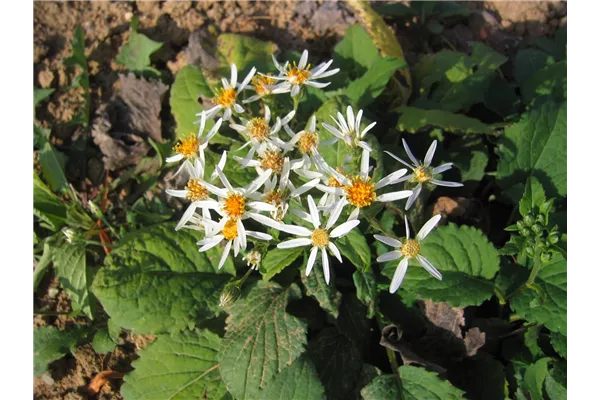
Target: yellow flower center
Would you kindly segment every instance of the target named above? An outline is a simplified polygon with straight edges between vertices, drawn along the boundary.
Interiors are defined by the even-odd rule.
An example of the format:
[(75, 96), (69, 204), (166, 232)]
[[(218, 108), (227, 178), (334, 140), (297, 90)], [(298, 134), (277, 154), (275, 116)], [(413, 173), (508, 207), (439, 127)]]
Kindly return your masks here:
[(230, 193), (225, 202), (223, 208), (224, 212), (233, 220), (237, 220), (244, 214), (246, 205), (246, 198), (240, 194)]
[(429, 181), (432, 177), (432, 175), (428, 168), (420, 166), (421, 167), (417, 167), (414, 171), (415, 179), (420, 183), (424, 183)]
[(188, 137), (180, 139), (177, 144), (172, 149), (177, 153), (182, 155), (188, 158), (196, 156), (198, 153), (199, 142), (196, 135), (193, 133), (189, 133)]
[(401, 253), (405, 256), (410, 258), (414, 258), (415, 257), (419, 254), (420, 248), (420, 244), (415, 240), (411, 239), (407, 239), (403, 245), (401, 249)]
[(269, 127), (267, 123), (264, 118), (258, 117), (259, 118), (254, 118), (249, 121), (248, 126), (248, 132), (249, 136), (259, 141), (265, 140), (269, 135)]
[(298, 146), (299, 150), (303, 153), (308, 153), (315, 149), (319, 142), (317, 134), (314, 132), (306, 132), (302, 134), (298, 142)]
[(268, 150), (265, 154), (261, 156), (261, 167), (266, 170), (271, 169), (274, 173), (278, 174), (282, 172), (284, 162), (284, 158), (280, 152)]
[(282, 201), (282, 196), (281, 192), (278, 188), (277, 190), (272, 190), (265, 194), (263, 198), (265, 203), (276, 205), (280, 204)]
[(227, 240), (232, 240), (236, 238), (238, 236), (237, 223), (236, 221), (230, 219), (226, 222), (224, 227), (221, 232)]
[(195, 201), (199, 201), (208, 198), (208, 191), (205, 186), (202, 185), (199, 180), (195, 179), (190, 179), (187, 184), (185, 188), (188, 192), (186, 196), (188, 200)]
[(376, 194), (374, 188), (375, 184), (370, 183), (370, 177), (364, 178), (364, 179), (356, 175), (352, 180), (350, 184), (346, 185), (344, 189), (346, 193), (347, 200), (354, 206), (360, 208), (368, 206), (376, 199)]
[(237, 92), (234, 88), (224, 89), (222, 88), (217, 90), (217, 96), (210, 101), (214, 104), (218, 104), (224, 107), (228, 107), (232, 106), (235, 102), (237, 98)]
[(316, 229), (312, 234), (312, 241), (313, 245), (317, 247), (322, 248), (326, 247), (329, 243), (329, 235), (325, 230), (321, 229)]
[(290, 81), (294, 84), (301, 84), (308, 80), (311, 75), (310, 69), (310, 65), (309, 63), (305, 69), (299, 69), (294, 62), (293, 66), (288, 64), (287, 70), (288, 69), (286, 74)]
[(271, 90), (265, 87), (269, 85), (275, 85), (276, 81), (269, 76), (255, 75), (251, 82), (257, 94), (261, 96), (269, 95)]
[(343, 187), (342, 183), (337, 180), (334, 176), (330, 176), (329, 180), (328, 181), (328, 186), (331, 187), (340, 188), (338, 187)]

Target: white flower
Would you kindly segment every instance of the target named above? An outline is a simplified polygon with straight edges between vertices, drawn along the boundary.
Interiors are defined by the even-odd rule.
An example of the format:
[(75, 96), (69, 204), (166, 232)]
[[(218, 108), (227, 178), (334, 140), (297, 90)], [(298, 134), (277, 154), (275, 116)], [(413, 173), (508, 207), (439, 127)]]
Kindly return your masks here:
[(409, 197), (413, 193), (409, 190), (398, 191), (377, 195), (376, 191), (389, 185), (404, 175), (408, 171), (405, 169), (401, 169), (386, 176), (376, 183), (372, 183), (369, 174), (369, 158), (370, 152), (363, 148), (360, 171), (358, 176), (350, 178), (330, 168), (330, 173), (334, 176), (337, 181), (343, 185), (342, 187), (336, 187), (321, 185), (316, 186), (324, 192), (343, 197), (342, 201), (346, 204), (352, 205), (356, 209), (350, 214), (350, 219), (357, 219), (361, 208), (370, 206), (374, 201), (385, 202), (394, 201)]
[(258, 270), (260, 262), (261, 262), (262, 258), (261, 254), (256, 250), (250, 250), (243, 258), (243, 260), (247, 261), (247, 266), (248, 266), (255, 270)]
[(398, 290), (406, 273), (409, 259), (416, 258), (423, 268), (429, 272), (434, 277), (439, 280), (442, 280), (442, 275), (426, 258), (419, 254), (421, 241), (429, 234), (442, 217), (439, 213), (425, 223), (414, 239), (410, 239), (410, 230), (407, 218), (405, 215), (406, 235), (406, 239), (402, 242), (393, 238), (381, 235), (373, 235), (377, 240), (385, 244), (396, 248), (396, 250), (383, 254), (377, 258), (377, 262), (385, 262), (401, 258), (401, 260), (397, 267), (392, 279), (389, 291), (391, 294)]
[(365, 136), (377, 123), (373, 122), (361, 131), (360, 128), (363, 110), (359, 110), (355, 118), (354, 112), (351, 106), (348, 106), (346, 112), (346, 117), (345, 119), (341, 112), (336, 113), (338, 117), (337, 121), (332, 115), (331, 117), (338, 127), (338, 129), (327, 123), (322, 123), (322, 126), (336, 137), (336, 141), (339, 139), (343, 140), (348, 146), (358, 146), (369, 151), (372, 151), (371, 147), (363, 140)]
[(273, 55), (273, 61), (276, 67), (279, 71), (281, 75), (272, 78), (278, 80), (284, 80), (284, 82), (276, 86), (272, 93), (282, 93), (291, 92), (291, 96), (295, 97), (299, 94), (301, 85), (306, 85), (318, 88), (322, 88), (328, 86), (331, 82), (325, 83), (317, 82), (316, 80), (331, 76), (339, 72), (339, 68), (327, 71), (333, 60), (320, 64), (311, 70), (309, 63), (307, 66), (308, 58), (308, 51), (304, 50), (298, 64), (291, 65), (287, 63), (282, 67)]
[[(206, 124), (207, 115), (203, 112), (201, 115), (199, 131), (197, 135), (191, 134), (185, 138), (180, 139), (173, 149), (177, 154), (166, 159), (166, 162), (176, 162), (185, 158), (188, 160), (200, 159), (203, 166), (205, 165), (205, 159), (204, 152), (208, 145), (210, 140), (216, 135), (222, 124), (222, 119), (219, 119), (204, 138), (202, 137)], [(184, 169), (183, 164), (177, 171), (174, 176), (176, 176)]]
[(339, 202), (329, 217), (325, 226), (323, 227), (320, 221), (319, 212), (312, 196), (308, 195), (308, 202), (310, 214), (310, 219), (314, 229), (312, 230), (301, 226), (281, 224), (279, 230), (299, 236), (299, 238), (286, 241), (278, 244), (277, 247), (281, 249), (305, 246), (312, 246), (308, 260), (306, 270), (307, 277), (312, 269), (319, 250), (321, 251), (323, 270), (326, 283), (329, 284), (330, 279), (329, 262), (328, 254), (326, 248), (342, 263), (341, 253), (332, 240), (342, 237), (349, 233), (352, 229), (358, 225), (360, 221), (356, 220), (347, 221), (333, 228), (339, 217), (343, 208), (342, 201)]
[(217, 90), (217, 95), (211, 100), (215, 107), (205, 111), (207, 118), (212, 118), (219, 110), (224, 109), (223, 120), (226, 121), (230, 119), (232, 114), (232, 109), (239, 113), (243, 113), (244, 109), (237, 103), (239, 92), (245, 89), (256, 72), (256, 68), (253, 67), (241, 84), (237, 85), (237, 69), (235, 64), (231, 64), (231, 77), (229, 82), (224, 78), (222, 78), (222, 88)]
[(285, 147), (289, 152), (296, 147), (302, 156), (301, 165), (304, 170), (309, 170), (313, 164), (318, 171), (325, 171), (327, 166), (325, 161), (318, 151), (319, 146), (327, 146), (337, 142), (336, 138), (321, 142), (320, 141), (318, 133), (316, 131), (316, 117), (314, 114), (309, 121), (307, 129), (302, 130), (295, 134), (286, 123), (284, 127), (285, 130), (291, 138), (290, 142), (285, 143)]
[(433, 176), (448, 170), (452, 167), (452, 163), (446, 163), (432, 169), (430, 165), (436, 149), (437, 141), (433, 141), (427, 152), (423, 163), (420, 163), (414, 156), (404, 139), (402, 139), (404, 148), (408, 156), (413, 164), (411, 165), (390, 152), (384, 151), (390, 156), (412, 169), (413, 173), (407, 176), (392, 182), (393, 184), (411, 180), (417, 183), (413, 190), (413, 192), (406, 204), (405, 209), (408, 210), (417, 198), (422, 189), (422, 185), (428, 182), (438, 186), (455, 187), (462, 187), (463, 183), (445, 181), (434, 179)]
[(279, 92), (275, 88), (276, 82), (277, 82), (271, 74), (258, 74), (252, 78), (251, 83), (256, 94), (252, 96), (247, 99), (242, 101), (244, 104), (256, 101), (266, 96), (273, 94), (277, 94)]

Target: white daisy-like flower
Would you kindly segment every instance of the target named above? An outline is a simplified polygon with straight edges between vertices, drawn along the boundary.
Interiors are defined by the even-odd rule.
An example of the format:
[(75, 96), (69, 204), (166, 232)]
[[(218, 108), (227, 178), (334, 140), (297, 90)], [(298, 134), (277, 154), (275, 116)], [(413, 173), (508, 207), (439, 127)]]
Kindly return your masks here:
[(217, 90), (217, 94), (211, 101), (215, 106), (209, 110), (205, 110), (206, 116), (208, 118), (212, 118), (219, 110), (224, 109), (223, 120), (226, 121), (230, 119), (232, 114), (232, 109), (239, 113), (243, 113), (244, 109), (237, 103), (239, 93), (246, 88), (256, 72), (256, 68), (254, 66), (244, 79), (241, 84), (238, 85), (237, 80), (237, 68), (235, 64), (231, 64), (231, 76), (229, 81), (222, 77), (222, 83), (223, 87)]
[(261, 240), (271, 240), (272, 236), (268, 234), (254, 231), (244, 230), (243, 233), (239, 230), (241, 224), (239, 220), (235, 220), (223, 218), (219, 223), (211, 220), (203, 220), (203, 224), (206, 232), (206, 237), (198, 242), (200, 252), (206, 251), (218, 245), (223, 241), (227, 241), (217, 268), (221, 269), (230, 253), (233, 247), (234, 257), (236, 257), (241, 249), (245, 249), (246, 236)]
[(359, 175), (352, 177), (348, 177), (330, 168), (330, 172), (338, 182), (342, 184), (342, 187), (326, 186), (321, 184), (316, 187), (326, 193), (342, 197), (343, 204), (349, 204), (355, 208), (350, 215), (350, 219), (357, 219), (361, 208), (368, 207), (375, 201), (382, 202), (389, 202), (407, 198), (413, 193), (409, 190), (396, 191), (378, 195), (377, 191), (391, 184), (407, 173), (407, 169), (401, 169), (386, 176), (376, 183), (372, 183), (369, 174), (369, 159), (370, 151), (363, 149), (361, 160), (361, 165)]
[(425, 257), (419, 254), (421, 241), (427, 236), (441, 219), (441, 215), (439, 213), (427, 221), (423, 226), (414, 239), (410, 239), (410, 230), (407, 218), (405, 215), (406, 239), (402, 241), (382, 235), (373, 235), (377, 240), (397, 249), (383, 254), (377, 258), (377, 262), (386, 262), (401, 258), (401, 260), (397, 267), (392, 279), (389, 291), (391, 293), (396, 292), (400, 286), (407, 271), (409, 259), (414, 258), (419, 262), (422, 267), (438, 280), (442, 280), (442, 275)]
[(327, 71), (333, 60), (318, 65), (312, 69), (310, 64), (308, 64), (308, 51), (304, 49), (298, 64), (293, 63), (291, 66), (288, 62), (282, 67), (273, 55), (273, 62), (281, 75), (272, 78), (278, 80), (285, 81), (273, 88), (275, 93), (283, 93), (290, 92), (292, 97), (296, 97), (299, 94), (301, 85), (306, 85), (318, 88), (323, 88), (329, 85), (331, 82), (324, 83), (315, 81), (336, 74), (341, 69), (337, 68)]
[(314, 229), (310, 229), (300, 226), (294, 225), (280, 224), (279, 230), (299, 236), (299, 238), (289, 240), (278, 244), (277, 247), (281, 249), (305, 246), (312, 246), (306, 268), (306, 275), (309, 275), (313, 267), (319, 250), (321, 251), (323, 270), (326, 283), (329, 284), (330, 278), (329, 261), (327, 249), (342, 263), (342, 259), (339, 250), (333, 242), (333, 239), (341, 238), (347, 234), (361, 222), (357, 220), (351, 220), (343, 223), (334, 228), (343, 208), (343, 204), (339, 201), (324, 226), (321, 223), (318, 209), (312, 197), (308, 194), (308, 202), (310, 214), (310, 220)]
[(371, 147), (363, 140), (366, 135), (376, 124), (374, 121), (361, 131), (360, 129), (363, 110), (359, 110), (355, 117), (354, 111), (351, 106), (348, 106), (346, 112), (346, 119), (341, 112), (337, 112), (337, 120), (335, 117), (331, 116), (338, 128), (335, 127), (327, 123), (322, 123), (322, 126), (335, 136), (335, 141), (339, 140), (343, 140), (348, 146), (353, 147), (357, 146), (372, 152)]
[(231, 123), (230, 127), (240, 133), (247, 141), (240, 149), (240, 150), (250, 145), (253, 146), (247, 156), (243, 159), (239, 157), (235, 158), (240, 162), (243, 160), (251, 160), (256, 152), (260, 154), (268, 150), (276, 150), (285, 146), (285, 142), (278, 138), (277, 134), (280, 130), (283, 124), (288, 124), (295, 115), (295, 111), (291, 111), (282, 119), (277, 117), (274, 125), (270, 128), (271, 115), (270, 108), (265, 106), (265, 117), (256, 117), (249, 120), (240, 117), (241, 124)]
[[(179, 161), (183, 159), (192, 160), (199, 159), (204, 167), (205, 163), (205, 159), (204, 152), (208, 145), (210, 140), (216, 135), (221, 126), (223, 120), (219, 119), (210, 130), (205, 137), (202, 137), (206, 124), (207, 116), (202, 112), (198, 134), (191, 133), (186, 137), (179, 140), (173, 149), (176, 153), (176, 155), (166, 158), (166, 162), (170, 163)], [(177, 171), (174, 176), (178, 175), (184, 167), (182, 165)]]
[(406, 204), (405, 209), (408, 210), (417, 198), (421, 191), (423, 184), (429, 183), (440, 186), (453, 187), (462, 187), (463, 183), (446, 181), (434, 179), (434, 175), (439, 174), (452, 168), (452, 163), (446, 163), (434, 168), (430, 167), (437, 145), (437, 140), (434, 140), (430, 146), (422, 163), (417, 160), (409, 148), (405, 140), (402, 139), (403, 146), (412, 163), (412, 165), (401, 159), (397, 156), (388, 151), (384, 151), (396, 160), (409, 167), (413, 172), (409, 175), (395, 181), (394, 184), (410, 180), (417, 184), (414, 188), (412, 194)]
[(318, 151), (319, 146), (327, 146), (333, 144), (337, 139), (335, 138), (321, 142), (318, 134), (316, 131), (316, 117), (314, 114), (309, 120), (307, 128), (296, 133), (294, 133), (288, 125), (284, 125), (284, 129), (291, 138), (289, 142), (285, 143), (285, 149), (291, 151), (295, 148), (299, 151), (302, 157), (301, 160), (301, 165), (304, 170), (307, 171), (314, 165), (317, 171), (325, 171), (327, 165), (325, 161)]
[(221, 169), (217, 166), (215, 170), (225, 188), (219, 188), (211, 184), (205, 183), (207, 190), (219, 197), (218, 201), (211, 199), (202, 200), (197, 203), (198, 207), (202, 207), (214, 210), (222, 217), (221, 223), (225, 224), (229, 222), (236, 225), (236, 233), (239, 237), (241, 249), (246, 249), (246, 231), (242, 222), (244, 219), (251, 218), (260, 223), (269, 227), (278, 228), (280, 223), (259, 213), (264, 211), (269, 212), (277, 210), (273, 205), (260, 201), (253, 201), (252, 198), (257, 191), (270, 177), (272, 171), (267, 171), (263, 174), (259, 176), (245, 188), (234, 188), (228, 180)]
[(248, 103), (253, 102), (262, 98), (273, 94), (284, 93), (285, 91), (278, 90), (276, 87), (277, 80), (270, 74), (262, 74), (258, 73), (260, 74), (254, 76), (251, 81), (251, 84), (256, 94), (241, 102), (245, 104)]

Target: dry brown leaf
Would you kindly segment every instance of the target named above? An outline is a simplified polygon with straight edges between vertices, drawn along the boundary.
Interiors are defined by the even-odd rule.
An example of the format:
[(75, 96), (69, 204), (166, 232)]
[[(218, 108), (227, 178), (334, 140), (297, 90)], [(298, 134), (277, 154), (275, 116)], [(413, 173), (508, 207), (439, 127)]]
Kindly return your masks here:
[(91, 396), (97, 395), (104, 384), (108, 382), (109, 379), (122, 379), (124, 374), (114, 371), (110, 370), (106, 370), (100, 372), (93, 378), (88, 386), (87, 391), (88, 395)]

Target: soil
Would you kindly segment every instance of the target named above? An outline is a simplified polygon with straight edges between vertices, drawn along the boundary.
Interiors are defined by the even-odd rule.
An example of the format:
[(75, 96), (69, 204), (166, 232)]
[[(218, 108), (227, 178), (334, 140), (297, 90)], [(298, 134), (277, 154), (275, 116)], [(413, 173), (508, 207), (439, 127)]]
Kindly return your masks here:
[[(266, 2), (169, 1), (103, 2), (34, 2), (34, 86), (55, 89), (54, 93), (38, 107), (36, 117), (41, 126), (52, 127), (52, 140), (58, 146), (68, 146), (81, 134), (81, 130), (68, 123), (80, 107), (83, 90), (76, 88), (68, 89), (78, 72), (63, 63), (71, 54), (71, 41), (77, 26), (81, 26), (85, 33), (86, 56), (89, 60), (92, 120), (101, 104), (108, 102), (119, 87), (119, 74), (125, 70), (113, 61), (122, 45), (128, 40), (132, 17), (139, 16), (139, 32), (165, 44), (152, 58), (153, 64), (166, 78), (166, 84), (172, 83), (174, 75), (188, 62), (185, 51), (191, 34), (198, 30), (241, 33), (275, 42), (280, 49), (307, 49), (318, 56), (326, 57), (349, 25), (357, 22), (351, 10), (344, 2), (330, 1), (298, 2), (288, 1)], [(470, 40), (485, 40), (498, 51), (504, 51), (524, 39), (541, 36), (552, 36), (557, 28), (566, 25), (566, 2), (461, 2), (478, 13), (466, 24), (455, 26), (446, 38), (460, 50)], [(89, 344), (78, 347), (76, 352), (52, 363), (47, 373), (34, 379), (34, 399), (78, 399), (87, 397), (87, 386), (100, 371), (111, 370), (125, 374), (132, 369), (131, 362), (139, 356), (135, 353), (154, 339), (150, 336), (135, 336), (123, 330), (120, 343), (111, 354), (98, 355)], [(66, 313), (71, 311), (70, 301), (57, 280), (49, 273), (38, 289), (35, 298), (35, 311), (47, 314)], [(88, 157), (88, 167), (79, 178), (93, 195), (103, 180), (104, 168), (100, 151), (96, 146)], [(88, 324), (83, 317), (37, 315), (33, 319), (34, 328), (49, 325), (64, 329), (75, 324)], [(97, 399), (120, 399), (120, 379), (112, 379), (100, 389)], [(419, 49), (414, 48), (409, 36), (397, 28), (399, 39), (410, 63), (419, 56)], [(105, 179), (109, 182), (118, 176), (116, 172)], [(494, 32), (499, 35), (497, 41), (492, 40)], [(447, 212), (456, 212), (454, 204)]]

